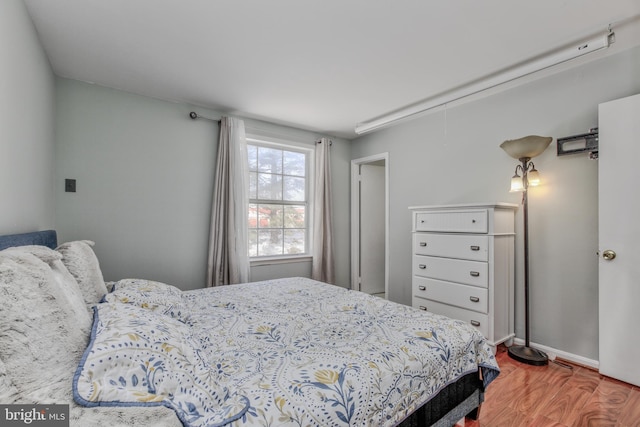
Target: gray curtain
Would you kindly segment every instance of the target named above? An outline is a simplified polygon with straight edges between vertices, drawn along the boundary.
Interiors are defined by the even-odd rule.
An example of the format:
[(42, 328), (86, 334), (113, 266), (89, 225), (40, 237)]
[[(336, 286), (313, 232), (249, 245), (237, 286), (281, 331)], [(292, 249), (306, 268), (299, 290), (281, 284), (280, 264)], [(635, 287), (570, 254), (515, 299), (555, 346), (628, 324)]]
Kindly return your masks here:
[(333, 284), (335, 282), (333, 240), (331, 178), (331, 168), (330, 153), (331, 141), (326, 138), (323, 138), (316, 143), (315, 156), (315, 190), (314, 205), (313, 228), (313, 251), (312, 274), (313, 279)]
[(248, 178), (248, 168), (246, 140), (244, 122), (238, 119), (222, 117), (220, 125), (220, 134), (216, 167), (210, 233), (207, 278), (207, 286), (216, 286), (237, 283), (249, 282), (248, 232), (247, 227), (248, 196), (247, 192)]

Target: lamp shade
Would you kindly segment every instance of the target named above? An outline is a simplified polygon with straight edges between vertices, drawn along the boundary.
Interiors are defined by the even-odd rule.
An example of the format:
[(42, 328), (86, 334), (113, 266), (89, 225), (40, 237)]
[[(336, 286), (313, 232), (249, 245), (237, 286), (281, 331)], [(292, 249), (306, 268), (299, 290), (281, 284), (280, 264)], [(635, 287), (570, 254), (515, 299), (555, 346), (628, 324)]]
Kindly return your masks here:
[(511, 180), (511, 185), (510, 192), (520, 192), (524, 191), (524, 186), (523, 182), (522, 177), (518, 176), (519, 175), (514, 175)]
[(504, 141), (500, 146), (507, 154), (516, 159), (529, 158), (533, 158), (541, 154), (550, 144), (553, 138), (551, 137), (546, 137), (531, 135), (518, 139)]
[(533, 169), (529, 171), (527, 175), (528, 185), (533, 186), (538, 186), (540, 183), (540, 176), (538, 171), (534, 167)]

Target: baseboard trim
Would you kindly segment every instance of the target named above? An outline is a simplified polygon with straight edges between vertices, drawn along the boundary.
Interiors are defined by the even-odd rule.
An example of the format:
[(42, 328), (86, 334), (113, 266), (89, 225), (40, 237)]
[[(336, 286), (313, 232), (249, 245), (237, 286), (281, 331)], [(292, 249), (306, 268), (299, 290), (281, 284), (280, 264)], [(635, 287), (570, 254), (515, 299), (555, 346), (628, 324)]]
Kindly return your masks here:
[[(593, 369), (598, 370), (599, 368), (599, 361), (587, 358), (560, 350), (556, 349), (546, 346), (531, 342), (531, 346), (543, 351), (549, 356), (550, 360), (556, 359), (556, 357), (567, 361)], [(519, 338), (514, 338), (514, 343), (518, 345), (524, 345), (525, 341)]]

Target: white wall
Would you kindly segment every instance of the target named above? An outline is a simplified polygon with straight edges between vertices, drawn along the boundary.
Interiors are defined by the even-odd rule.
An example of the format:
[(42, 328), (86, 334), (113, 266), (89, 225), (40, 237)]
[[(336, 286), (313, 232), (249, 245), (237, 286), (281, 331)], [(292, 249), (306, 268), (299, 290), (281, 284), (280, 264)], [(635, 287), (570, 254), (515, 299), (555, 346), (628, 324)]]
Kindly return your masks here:
[[(597, 125), (597, 108), (599, 103), (640, 92), (640, 48), (636, 48), (496, 94), (352, 140), (352, 159), (389, 151), (390, 191), (390, 299), (408, 304), (411, 300), (411, 227), (408, 206), (493, 201), (520, 203), (520, 195), (508, 193), (510, 179), (517, 163), (498, 147), (503, 140), (535, 134), (557, 138), (586, 132)], [(597, 163), (583, 155), (557, 157), (555, 142), (543, 154), (534, 160), (544, 183), (530, 192), (531, 339), (538, 343), (596, 360), (598, 356), (598, 259), (596, 255), (598, 223)], [(522, 259), (522, 213), (520, 208), (516, 217), (517, 233), (516, 333), (518, 337), (524, 337)]]
[(8, 234), (53, 228), (53, 158), (54, 136), (54, 77), (50, 66), (22, 0), (1, 0), (0, 5), (0, 200), (0, 234)]
[[(60, 234), (60, 240), (87, 239), (96, 241), (95, 248), (106, 280), (115, 280), (127, 277), (141, 277), (171, 283), (183, 289), (195, 289), (204, 285), (214, 171), (218, 137), (218, 125), (212, 121), (190, 119), (187, 114), (194, 109), (204, 116), (219, 117), (220, 113), (192, 106), (168, 102), (66, 79), (57, 79), (56, 184), (56, 226)], [(350, 149), (347, 142), (334, 139), (333, 156), (336, 187), (336, 228), (343, 238), (338, 241), (338, 283), (347, 287), (349, 278), (348, 239), (348, 173)], [(245, 119), (246, 126), (273, 136), (300, 138), (312, 145), (317, 136), (308, 132)], [(303, 265), (253, 267), (252, 280), (278, 276), (302, 275), (311, 268)], [(64, 178), (77, 179), (77, 193), (65, 193), (63, 188)]]

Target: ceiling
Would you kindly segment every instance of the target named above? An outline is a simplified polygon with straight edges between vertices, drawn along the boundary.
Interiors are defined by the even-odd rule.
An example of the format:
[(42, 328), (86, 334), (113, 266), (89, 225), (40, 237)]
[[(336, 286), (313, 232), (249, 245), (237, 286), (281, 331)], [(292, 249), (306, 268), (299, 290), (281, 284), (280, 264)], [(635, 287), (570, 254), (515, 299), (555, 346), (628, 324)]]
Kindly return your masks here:
[(353, 139), (355, 124), (444, 92), (572, 42), (606, 32), (607, 26), (640, 15), (640, 0), (388, 0), (24, 0), (56, 75), (166, 100), (189, 103), (223, 112)]

